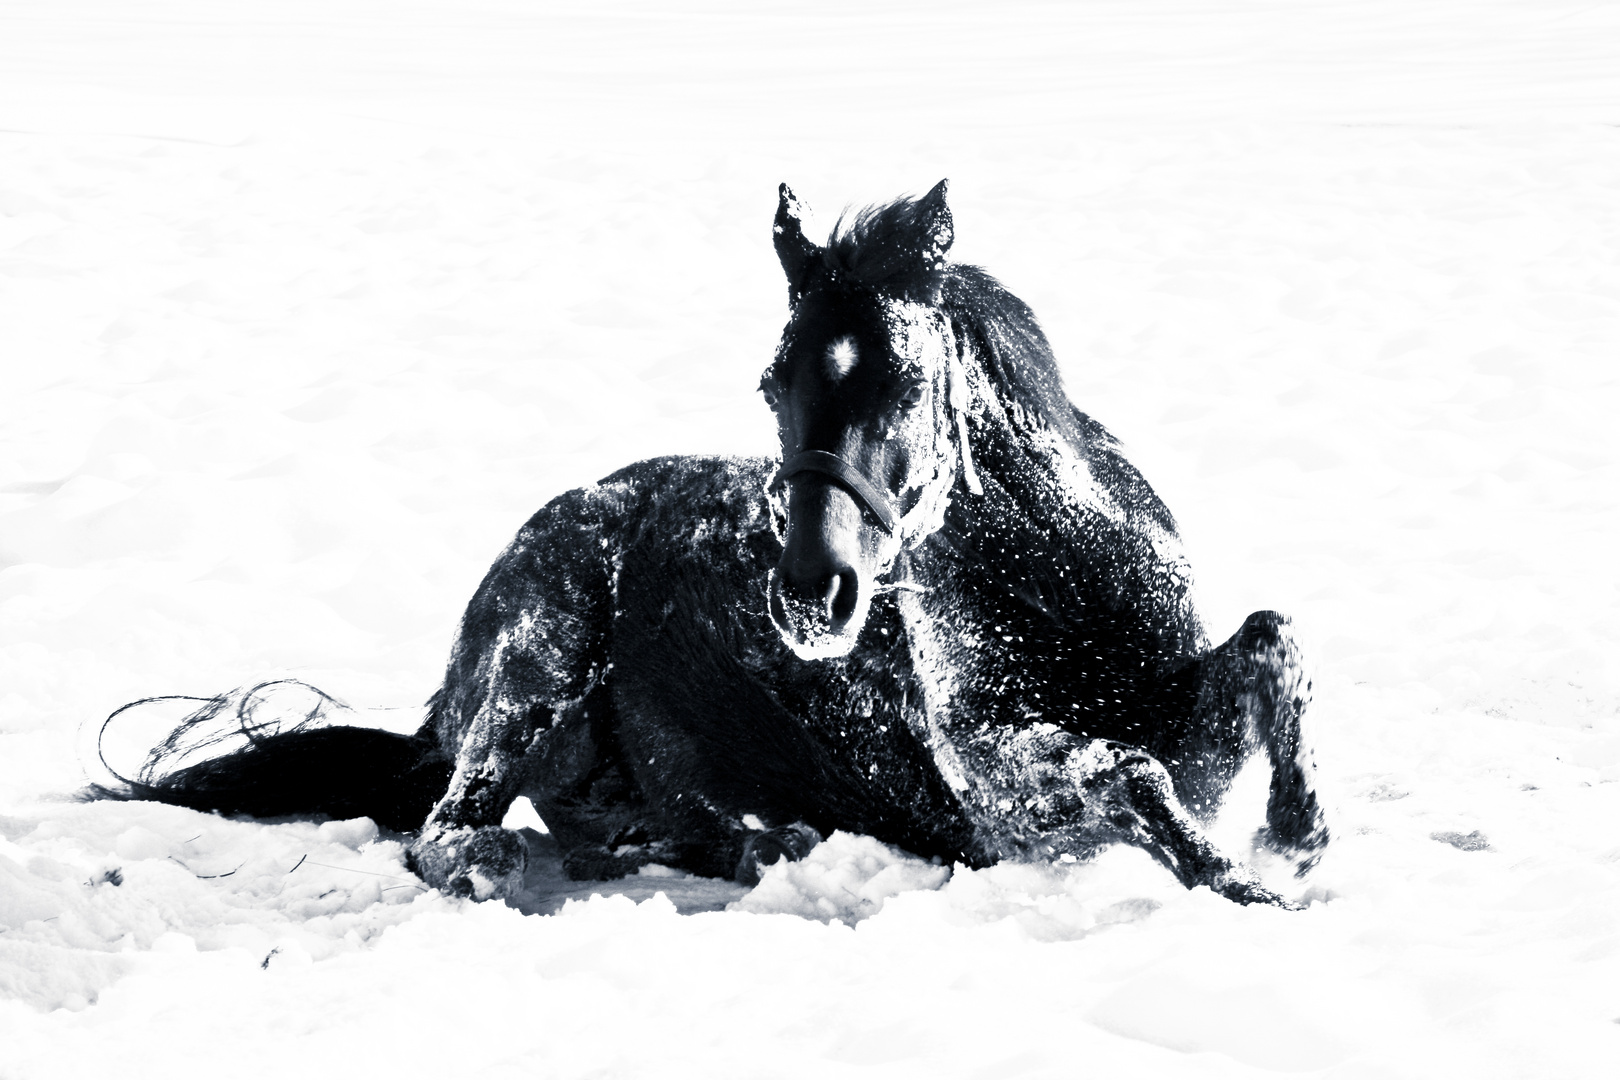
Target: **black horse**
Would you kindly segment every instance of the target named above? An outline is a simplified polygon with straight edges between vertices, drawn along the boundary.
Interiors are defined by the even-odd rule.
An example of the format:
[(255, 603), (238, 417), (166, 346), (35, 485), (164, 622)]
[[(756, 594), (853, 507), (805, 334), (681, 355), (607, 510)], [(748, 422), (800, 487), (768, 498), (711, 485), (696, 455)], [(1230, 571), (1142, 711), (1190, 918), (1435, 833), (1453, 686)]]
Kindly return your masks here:
[(1102, 426), (1069, 403), (1047, 341), (1029, 309), (981, 269), (947, 262), (954, 231), (942, 181), (930, 193), (843, 218), (824, 247), (803, 235), (800, 204), (784, 184), (774, 230), (792, 313), (761, 389), (779, 424), (782, 459), (666, 458), (642, 462), (551, 501), (523, 527), (475, 593), (426, 723), (415, 737), (314, 723), (273, 731), (243, 725), (241, 748), (168, 772), (163, 762), (218, 705), (183, 724), (124, 793), (230, 812), (366, 814), (417, 836), (410, 856), (427, 884), (479, 898), (509, 894), (520, 884), (526, 849), (500, 822), (516, 796), (528, 795), (554, 834), (573, 877), (612, 878), (652, 862), (749, 882), (778, 857), (799, 857), (831, 829), (869, 834), (919, 854), (980, 866), (1003, 860), (1085, 856), (1112, 842), (1139, 845), (1183, 881), (1243, 902), (1282, 902), (1246, 868), (1219, 853), (1201, 832), (1243, 762), (1263, 748), (1273, 771), (1263, 841), (1308, 863), (1328, 840), (1300, 722), (1310, 691), (1286, 616), (1256, 612), (1227, 643), (1211, 649), (1190, 594), (1190, 578), (1171, 515)]

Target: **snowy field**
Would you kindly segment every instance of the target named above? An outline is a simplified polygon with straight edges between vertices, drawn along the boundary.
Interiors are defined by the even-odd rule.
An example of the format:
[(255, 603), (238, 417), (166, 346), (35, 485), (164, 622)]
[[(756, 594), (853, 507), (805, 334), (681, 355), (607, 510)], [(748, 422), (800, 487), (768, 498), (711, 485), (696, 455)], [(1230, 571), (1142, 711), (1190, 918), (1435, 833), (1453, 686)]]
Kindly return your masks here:
[[(1580, 0), (854, 5), (471, 2), (43, 0), (0, 4), (0, 1077), (344, 1077), (1576, 1077), (1612, 1075), (1620, 1044), (1620, 6)], [(81, 804), (83, 733), (125, 701), (298, 677), (341, 697), (371, 722), (410, 729), (436, 684), (464, 601), (517, 526), (548, 498), (640, 457), (677, 452), (771, 453), (774, 429), (753, 390), (787, 312), (769, 234), (778, 181), (790, 181), (828, 227), (841, 207), (923, 190), (950, 177), (959, 259), (983, 265), (1033, 305), (1055, 342), (1074, 400), (1113, 429), (1179, 518), (1218, 638), (1264, 606), (1293, 613), (1315, 657), (1317, 757), (1337, 839), (1309, 879), (1271, 878), (1308, 910), (1246, 909), (1180, 886), (1137, 851), (1061, 867), (934, 868), (863, 838), (838, 836), (753, 890), (668, 875), (586, 886), (561, 880), (540, 836), (529, 888), (515, 909), (426, 893), (370, 821), (256, 823), (149, 804)], [(1264, 778), (1248, 776), (1217, 832), (1237, 852), (1260, 820)]]

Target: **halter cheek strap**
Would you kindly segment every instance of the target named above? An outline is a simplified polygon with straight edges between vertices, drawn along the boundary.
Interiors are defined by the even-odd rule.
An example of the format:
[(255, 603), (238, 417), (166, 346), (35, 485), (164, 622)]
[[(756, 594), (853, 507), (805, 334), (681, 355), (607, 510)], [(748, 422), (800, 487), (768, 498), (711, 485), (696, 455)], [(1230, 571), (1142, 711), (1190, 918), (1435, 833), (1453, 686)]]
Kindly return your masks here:
[[(886, 535), (893, 535), (902, 521), (890, 495), (853, 465), (833, 453), (809, 449), (786, 459), (769, 486), (773, 488), (800, 474), (815, 473), (832, 479), (849, 492)], [(947, 400), (956, 425), (963, 478), (970, 492), (981, 496), (983, 488), (971, 455), (966, 417), (967, 403), (966, 374), (958, 353), (949, 360)]]
[(772, 481), (772, 487), (800, 474), (809, 472), (824, 475), (836, 481), (854, 496), (863, 509), (871, 515), (885, 534), (892, 535), (899, 520), (892, 502), (887, 494), (867, 479), (861, 472), (839, 457), (827, 451), (812, 450), (799, 453), (786, 460)]

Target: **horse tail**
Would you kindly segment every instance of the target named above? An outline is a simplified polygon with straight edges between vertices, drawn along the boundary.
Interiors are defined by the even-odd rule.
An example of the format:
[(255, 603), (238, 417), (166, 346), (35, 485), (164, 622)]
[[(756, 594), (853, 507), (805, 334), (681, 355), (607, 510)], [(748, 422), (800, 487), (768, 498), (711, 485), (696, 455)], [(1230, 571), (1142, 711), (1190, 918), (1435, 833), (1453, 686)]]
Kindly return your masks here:
[[(454, 766), (433, 737), (435, 698), (427, 721), (414, 735), (334, 721), (334, 715), (352, 711), (327, 694), (297, 680), (280, 680), (210, 698), (154, 697), (125, 705), (106, 718), (95, 738), (95, 756), (111, 780), (89, 786), (89, 798), (156, 801), (207, 811), (265, 817), (326, 815), (335, 819), (369, 817), (385, 828), (403, 832), (417, 830), (448, 786)], [(196, 705), (154, 746), (152, 722), (174, 702)], [(129, 761), (132, 749), (141, 762), (127, 777), (113, 761)]]

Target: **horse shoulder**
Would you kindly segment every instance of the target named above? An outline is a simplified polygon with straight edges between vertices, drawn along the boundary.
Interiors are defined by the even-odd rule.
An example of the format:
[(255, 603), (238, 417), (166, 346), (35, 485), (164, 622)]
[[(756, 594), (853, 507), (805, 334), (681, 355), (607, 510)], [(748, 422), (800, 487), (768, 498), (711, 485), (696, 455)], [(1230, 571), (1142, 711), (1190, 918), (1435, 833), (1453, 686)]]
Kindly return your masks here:
[(610, 630), (618, 607), (619, 579), (627, 550), (672, 535), (672, 518), (687, 518), (688, 532), (719, 531), (721, 510), (729, 506), (732, 519), (747, 519), (761, 515), (763, 482), (754, 483), (759, 495), (748, 495), (748, 481), (768, 473), (764, 461), (667, 457), (634, 463), (595, 483), (568, 491), (547, 502), (520, 529), (483, 578), (463, 617), (436, 709), (440, 738), (454, 744), (487, 697), (504, 692), (545, 708), (582, 696), (607, 668)]

